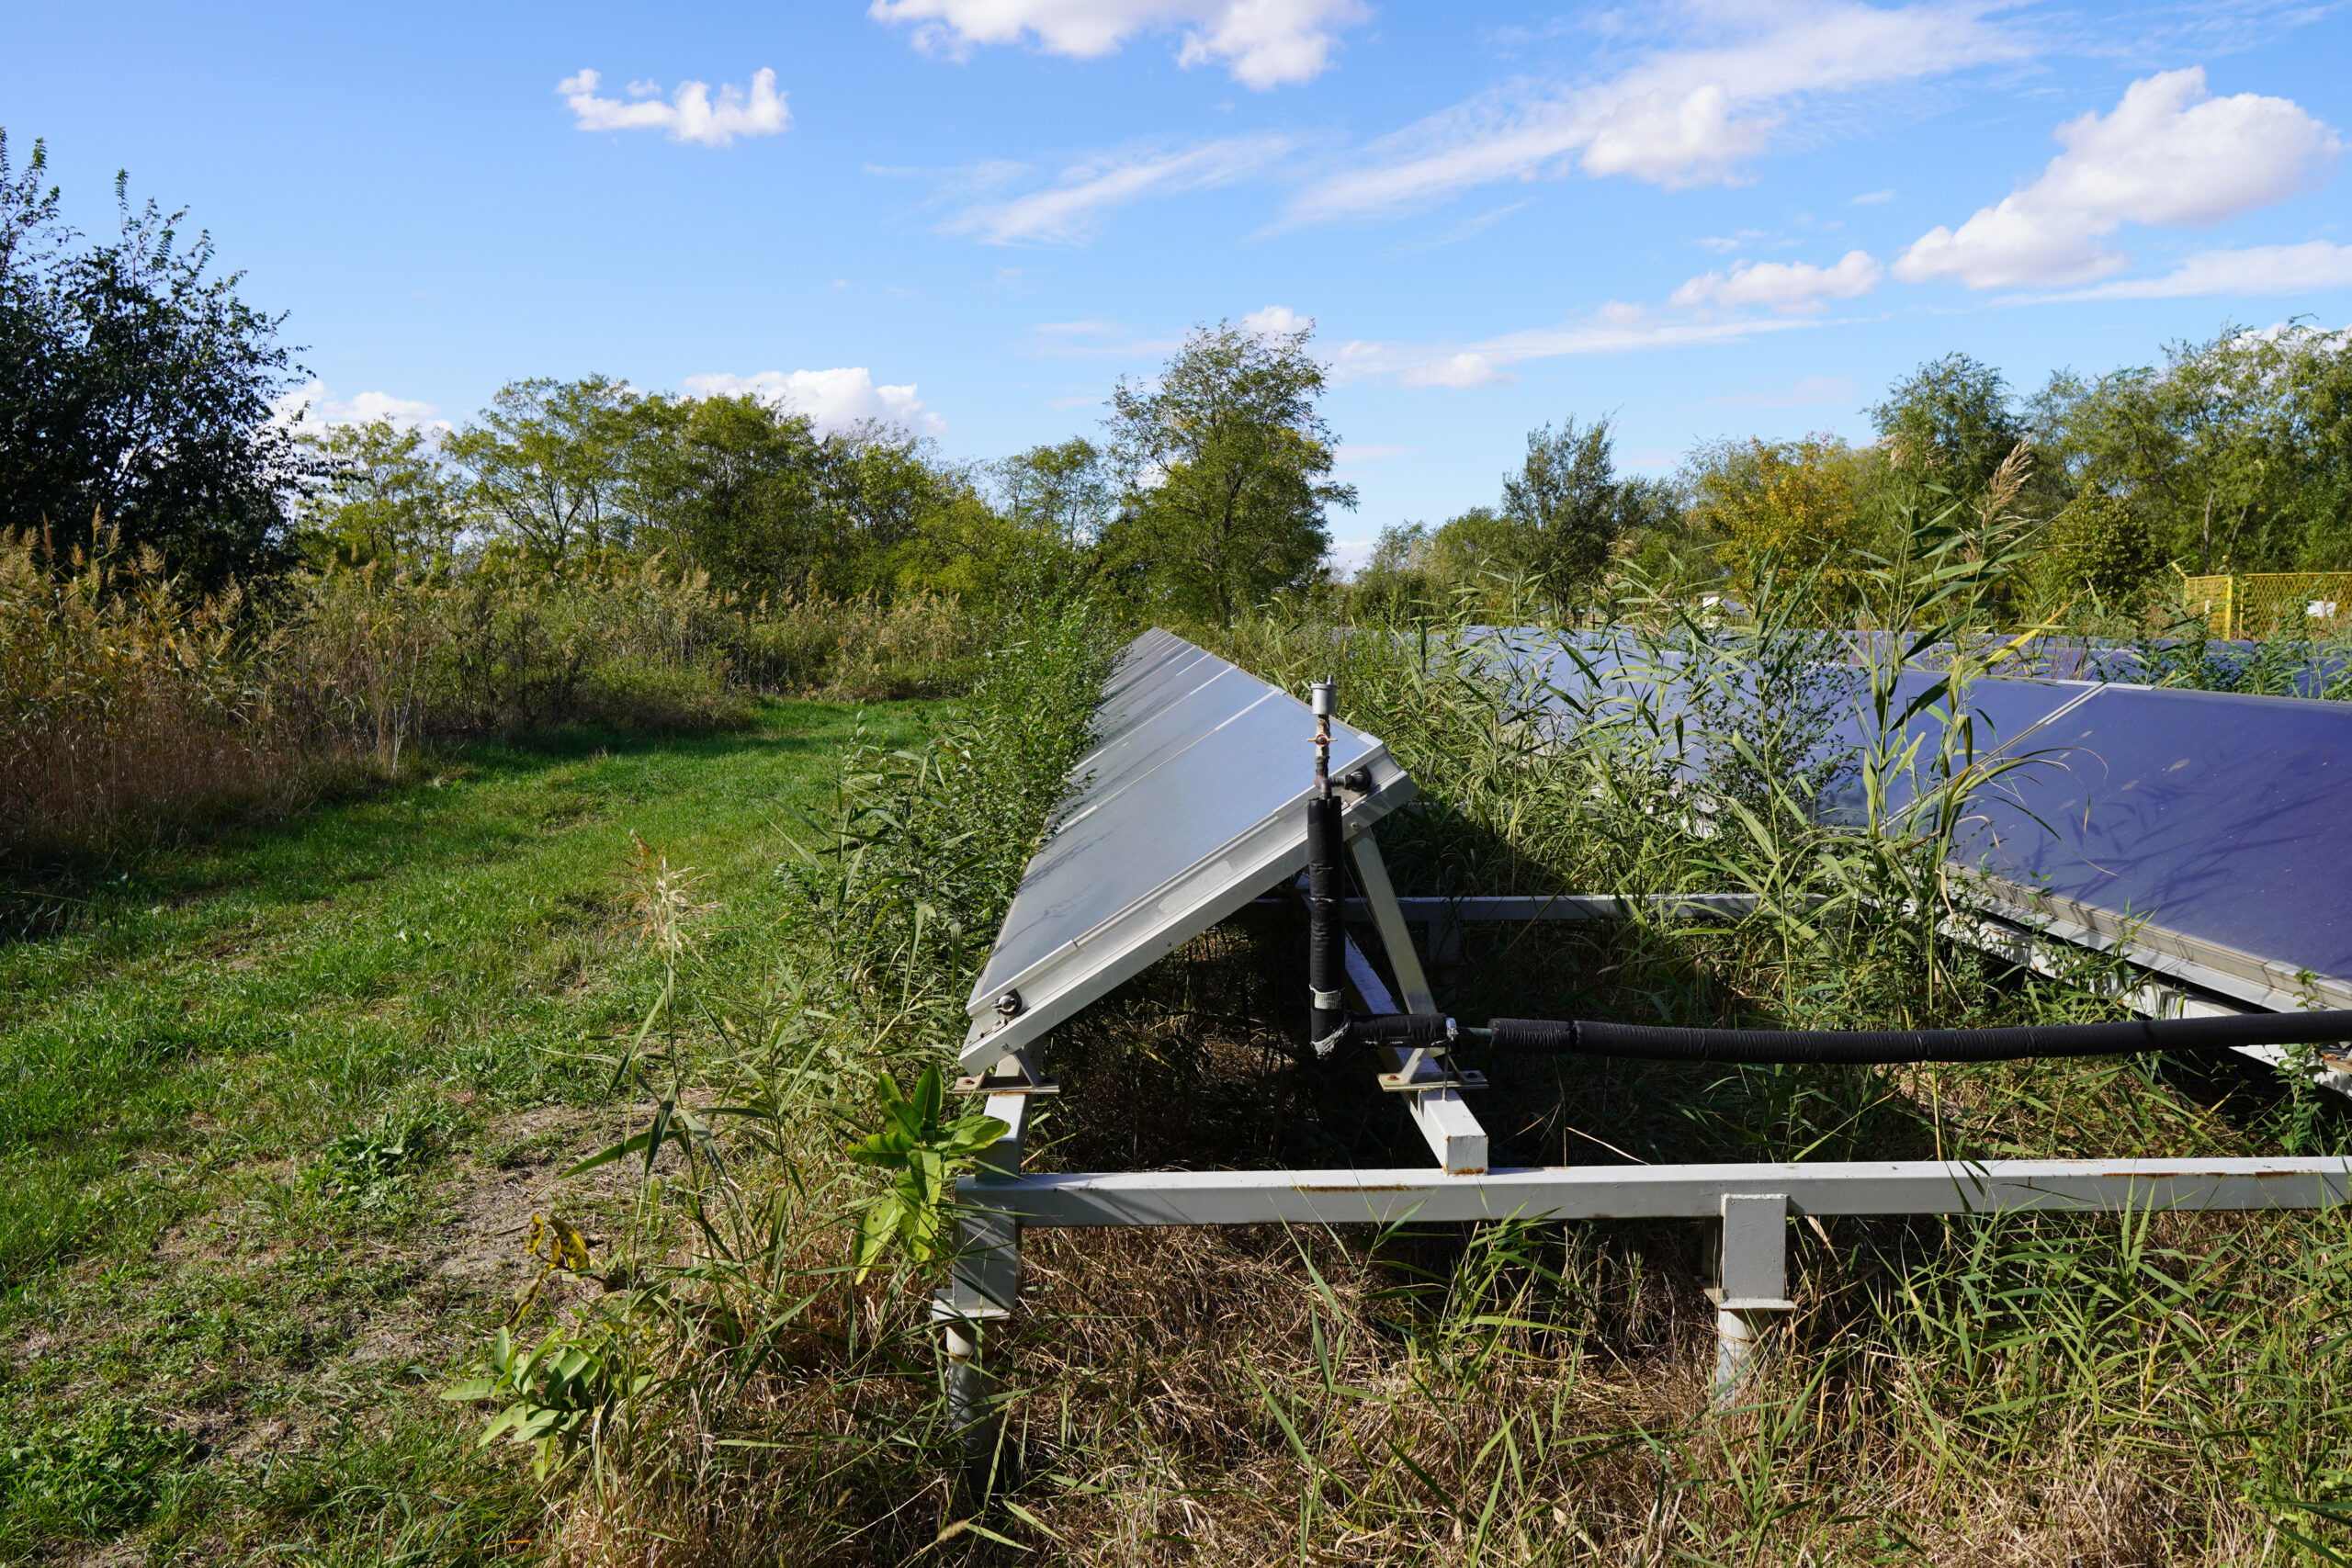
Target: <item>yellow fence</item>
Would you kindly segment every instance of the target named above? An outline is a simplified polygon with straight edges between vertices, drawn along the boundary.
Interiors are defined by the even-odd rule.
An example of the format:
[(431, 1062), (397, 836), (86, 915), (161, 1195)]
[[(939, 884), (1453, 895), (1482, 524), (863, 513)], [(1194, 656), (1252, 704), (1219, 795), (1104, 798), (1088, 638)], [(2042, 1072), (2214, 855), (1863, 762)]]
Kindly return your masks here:
[(2352, 632), (2352, 573), (2284, 573), (2186, 577), (2183, 581), (2184, 605), (2190, 613), (2206, 615), (2213, 637), (2227, 639), (2317, 637)]

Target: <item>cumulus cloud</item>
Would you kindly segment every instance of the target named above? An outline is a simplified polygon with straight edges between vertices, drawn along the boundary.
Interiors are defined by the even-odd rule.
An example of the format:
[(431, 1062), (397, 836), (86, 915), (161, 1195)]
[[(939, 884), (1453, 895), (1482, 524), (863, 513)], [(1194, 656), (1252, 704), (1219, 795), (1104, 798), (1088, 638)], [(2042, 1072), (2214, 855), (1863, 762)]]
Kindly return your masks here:
[(1244, 314), (1241, 324), (1250, 331), (1261, 336), (1286, 336), (1313, 329), (1316, 324), (1314, 318), (1302, 316), (1286, 307), (1280, 305), (1270, 305)]
[(2128, 265), (2128, 257), (2101, 243), (2123, 223), (2206, 227), (2293, 197), (2324, 176), (2342, 149), (2336, 132), (2290, 100), (2250, 94), (2218, 99), (2209, 94), (2201, 67), (2162, 73), (2132, 83), (2111, 114), (2087, 113), (2059, 127), (2054, 135), (2064, 149), (2034, 183), (1974, 213), (1957, 230), (1939, 225), (1912, 243), (1894, 265), (1894, 276), (1911, 283), (1951, 277), (1972, 288), (2081, 284), (2109, 275)]
[(719, 372), (685, 378), (684, 386), (697, 396), (753, 396), (775, 406), (807, 415), (820, 432), (836, 432), (874, 421), (918, 434), (944, 434), (945, 423), (923, 406), (915, 385), (876, 385), (866, 367), (787, 372), (770, 370), (745, 376)]
[(1883, 6), (1838, 0), (1805, 6), (1722, 6), (1690, 0), (1668, 20), (1678, 41), (1652, 51), (1612, 77), (1574, 85), (1526, 79), (1487, 92), (1373, 144), (1354, 164), (1308, 186), (1290, 208), (1295, 224), (1359, 218), (1431, 202), (1479, 185), (1583, 173), (1596, 176), (1623, 175), (1670, 187), (1739, 180), (1743, 163), (1763, 152), (1792, 111), (1823, 96), (1928, 78), (1987, 62), (2024, 59), (2031, 51), (2016, 27), (1984, 19), (1988, 6), (1974, 0)]
[(790, 129), (792, 122), (785, 94), (776, 91), (775, 71), (763, 67), (753, 74), (749, 93), (731, 84), (722, 85), (714, 103), (707, 83), (683, 81), (667, 102), (659, 97), (660, 85), (648, 81), (631, 82), (627, 99), (598, 96), (601, 74), (590, 68), (560, 82), (557, 88), (575, 116), (575, 128), (583, 131), (665, 130), (673, 141), (729, 146), (740, 136), (775, 135)]
[(947, 232), (972, 234), (989, 243), (1080, 243), (1090, 238), (1100, 216), (1110, 209), (1141, 199), (1216, 188), (1244, 179), (1289, 152), (1295, 142), (1287, 137), (1261, 135), (1221, 139), (1186, 148), (1132, 148), (1106, 153), (1069, 167), (1049, 186), (1006, 200), (969, 206), (944, 224)]
[(1256, 90), (1310, 81), (1329, 68), (1340, 29), (1367, 21), (1371, 13), (1362, 0), (873, 0), (867, 14), (879, 22), (910, 27), (918, 46), (961, 59), (977, 46), (1031, 41), (1049, 53), (1092, 59), (1115, 51), (1130, 37), (1144, 31), (1177, 31), (1177, 60), (1186, 67), (1216, 62), (1225, 63), (1234, 79)]
[(1872, 290), (1884, 276), (1883, 266), (1863, 250), (1854, 249), (1828, 268), (1802, 263), (1736, 263), (1727, 274), (1712, 271), (1688, 280), (1675, 290), (1668, 301), (1677, 306), (1724, 309), (1759, 306), (1781, 312), (1821, 310), (1827, 300), (1857, 298)]
[(2200, 252), (2189, 256), (2171, 273), (2148, 278), (2118, 279), (2053, 297), (2066, 299), (2185, 298), (2201, 296), (2272, 296), (2352, 288), (2352, 247), (2316, 239), (2307, 243)]
[(380, 390), (358, 392), (347, 400), (331, 397), (323, 381), (316, 379), (277, 399), (273, 405), (276, 419), (299, 430), (322, 431), (333, 425), (384, 421), (398, 428), (424, 427), (439, 436), (455, 429), (450, 421), (439, 417), (436, 406), (426, 401), (399, 398)]

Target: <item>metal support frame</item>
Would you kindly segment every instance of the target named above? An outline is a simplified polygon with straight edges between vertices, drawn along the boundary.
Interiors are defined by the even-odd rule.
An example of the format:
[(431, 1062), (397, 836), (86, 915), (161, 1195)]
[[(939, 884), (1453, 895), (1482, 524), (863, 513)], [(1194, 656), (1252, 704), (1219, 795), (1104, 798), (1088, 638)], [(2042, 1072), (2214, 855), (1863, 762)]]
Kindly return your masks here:
[[(986, 1324), (1009, 1317), (1019, 1298), (1021, 1219), (1011, 1207), (967, 1200), (956, 1205), (956, 1241), (948, 1287), (933, 1297), (933, 1320), (942, 1327), (947, 1414), (956, 1440), (967, 1500), (975, 1508), (1001, 1482), (1001, 1429), (990, 1397), (995, 1382), (983, 1359)], [(1021, 1181), (1029, 1098), (1023, 1091), (990, 1095), (985, 1112), (1004, 1122), (1009, 1130), (976, 1160), (977, 1175), (966, 1179), (989, 1188)], [(999, 1065), (998, 1076), (1018, 1074), (1020, 1066), (1010, 1055)]]
[[(1370, 1010), (1432, 1013), (1438, 1010), (1375, 840), (1366, 830), (1350, 842), (1360, 883), (1404, 998), (1401, 1010), (1351, 939), (1347, 948), (1349, 977)], [(1418, 1061), (1395, 1047), (1381, 1047), (1375, 1054), (1385, 1074), (1399, 1077), (1409, 1070), (1419, 1079), (1442, 1080), (1430, 1089), (1404, 1090), (1408, 1111), (1443, 1169), (1450, 1174), (1471, 1175), (1488, 1169), (1489, 1138), (1452, 1083), (1455, 1073), (1423, 1054)]]
[[(2352, 1201), (2352, 1157), (2290, 1159), (1818, 1163), (1506, 1168), (1464, 1175), (1424, 1169), (1152, 1172), (965, 1178), (957, 1186), (960, 1219), (974, 1249), (970, 1286), (958, 1261), (957, 1298), (1009, 1303), (1016, 1288), (1020, 1229), (1284, 1224), (1324, 1225), (1514, 1220), (1695, 1219), (1720, 1224), (1716, 1353), (1711, 1394), (1717, 1409), (1736, 1404), (1754, 1378), (1764, 1330), (1795, 1305), (1786, 1284), (1787, 1222), (1792, 1216), (2325, 1209)], [(967, 1464), (992, 1455), (994, 1438), (975, 1422), (967, 1429)], [(982, 1374), (967, 1359), (962, 1375), (971, 1379), (966, 1409), (984, 1399)], [(987, 1238), (1011, 1236), (1010, 1250)]]

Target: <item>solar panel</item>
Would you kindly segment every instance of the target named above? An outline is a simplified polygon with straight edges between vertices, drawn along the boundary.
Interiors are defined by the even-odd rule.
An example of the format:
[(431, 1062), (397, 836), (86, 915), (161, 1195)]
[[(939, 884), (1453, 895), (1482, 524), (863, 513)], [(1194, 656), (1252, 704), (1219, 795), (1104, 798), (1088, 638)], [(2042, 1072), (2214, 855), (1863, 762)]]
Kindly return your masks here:
[(1978, 801), (1986, 830), (1972, 848), (1976, 865), (2008, 881), (2117, 918), (2145, 917), (2157, 931), (2218, 950), (2216, 959), (2250, 958), (2290, 992), (2299, 972), (2352, 979), (2352, 835), (2344, 828), (2352, 799), (2352, 705), (2301, 699), (2109, 685), (2061, 715), (2024, 748), (2035, 756)]
[[(1311, 792), (1315, 721), (1306, 704), (1170, 633), (1156, 628), (1132, 642), (1114, 667), (1096, 714), (1096, 746), (1073, 766), (1058, 824), (1031, 862), (971, 998), (964, 1064), (977, 1068), (1030, 1043), (1159, 957), (1305, 868), (1306, 803)], [(1330, 767), (1335, 781), (1363, 769), (1367, 787), (1341, 791), (1350, 837), (1415, 795), (1415, 786), (1379, 739), (1335, 721)]]
[[(2139, 955), (2196, 982), (2266, 1007), (2290, 1007), (2309, 994), (2340, 1006), (2352, 984), (2352, 835), (2341, 827), (2352, 800), (2352, 705), (2059, 679), (1979, 676), (1962, 688), (1956, 706), (1974, 731), (1955, 761), (2019, 760), (1976, 793), (1955, 860), (1998, 880), (1993, 891), (2021, 913), (2037, 910), (2077, 940), (2127, 941)], [(1545, 660), (1556, 689), (1552, 706), (1572, 721), (1605, 711), (1610, 698), (1642, 702), (1667, 715), (1690, 712), (1671, 660), (1584, 644), (1589, 672), (1566, 657), (1523, 643), (1521, 657)], [(1909, 717), (1897, 748), (1916, 739), (1923, 774), (1929, 771), (1954, 706), (1945, 698)], [(1859, 671), (1853, 702), (1824, 743), (1859, 749), (1876, 735)], [(1860, 779), (1849, 773), (1821, 805), (1830, 820), (1857, 821), (1862, 807)], [(1897, 677), (1894, 714), (1928, 691), (1937, 673), (1908, 670)], [(1889, 780), (1890, 805), (1899, 807), (1912, 797), (1908, 779)], [(1687, 764), (1704, 755), (1698, 737)]]

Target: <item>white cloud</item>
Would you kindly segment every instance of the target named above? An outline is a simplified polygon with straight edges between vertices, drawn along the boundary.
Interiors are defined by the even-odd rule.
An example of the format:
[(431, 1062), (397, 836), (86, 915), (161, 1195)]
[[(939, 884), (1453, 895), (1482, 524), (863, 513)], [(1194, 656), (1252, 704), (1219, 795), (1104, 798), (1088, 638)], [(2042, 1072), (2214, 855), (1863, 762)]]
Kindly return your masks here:
[(2192, 254), (2170, 274), (2148, 278), (2120, 279), (2054, 297), (2062, 299), (2154, 299), (2213, 296), (2290, 295), (2327, 289), (2352, 288), (2352, 247), (2317, 239), (2309, 243), (2202, 252)]
[(1642, 306), (1611, 300), (1586, 317), (1558, 325), (1511, 333), (1464, 344), (1430, 344), (1360, 340), (1340, 343), (1332, 352), (1332, 380), (1343, 383), (1390, 376), (1406, 387), (1437, 387), (1458, 389), (1509, 384), (1518, 379), (1511, 367), (1539, 359), (1633, 352), (1731, 342), (1816, 323), (1816, 318), (1786, 315), (1770, 318), (1662, 321)]
[(1314, 318), (1301, 316), (1285, 306), (1271, 305), (1245, 313), (1242, 319), (1242, 326), (1260, 336), (1287, 336), (1313, 329), (1316, 324)]
[(1257, 89), (1313, 80), (1329, 66), (1339, 30), (1368, 20), (1371, 13), (1362, 0), (872, 0), (867, 14), (879, 22), (910, 26), (919, 47), (963, 59), (975, 46), (1010, 44), (1031, 39), (1046, 52), (1091, 59), (1114, 52), (1131, 36), (1148, 30), (1179, 29), (1178, 61), (1188, 67), (1215, 61), (1226, 63), (1235, 80)]
[(867, 368), (862, 367), (786, 372), (773, 369), (748, 376), (716, 373), (685, 378), (684, 387), (695, 395), (730, 397), (752, 395), (772, 405), (807, 415), (820, 432), (836, 432), (873, 420), (918, 434), (943, 434), (945, 423), (923, 406), (915, 385), (876, 385)]
[(1577, 168), (1594, 176), (1622, 174), (1669, 186), (1736, 181), (1741, 163), (1762, 152), (1788, 115), (1821, 96), (1935, 76), (1986, 62), (2024, 59), (2031, 50), (2014, 24), (1984, 20), (1988, 6), (1970, 0), (1883, 7), (1845, 0), (1802, 6), (1777, 0), (1744, 6), (1688, 0), (1670, 19), (1652, 24), (1705, 41), (1658, 48), (1612, 77), (1574, 86), (1527, 79), (1487, 92), (1374, 144), (1357, 164), (1314, 184), (1292, 205), (1293, 223), (1358, 218), (1438, 200), (1480, 184), (1560, 176)]
[(1422, 449), (1416, 446), (1393, 444), (1364, 444), (1342, 443), (1334, 453), (1335, 465), (1343, 467), (1370, 462), (1387, 460), (1418, 453)]
[(2290, 100), (2250, 94), (2214, 99), (2199, 67), (2134, 81), (2110, 115), (2089, 113), (2058, 127), (2054, 136), (2064, 149), (2034, 183), (1974, 213), (1957, 231), (1941, 225), (1917, 239), (1894, 265), (1894, 276), (1914, 283), (1949, 276), (1972, 288), (2085, 283), (2123, 268), (2129, 258), (2100, 243), (2122, 223), (2206, 227), (2293, 197), (2324, 175), (2342, 149), (2335, 132)]
[(753, 74), (749, 94), (732, 84), (721, 85), (715, 104), (707, 83), (682, 81), (668, 103), (658, 98), (658, 83), (632, 82), (628, 89), (634, 101), (597, 96), (601, 73), (586, 68), (556, 87), (574, 114), (576, 129), (584, 131), (665, 130), (673, 141), (715, 146), (730, 145), (737, 137), (778, 134), (793, 124), (785, 96), (776, 91), (775, 71), (763, 67)]
[(329, 397), (324, 382), (315, 379), (300, 389), (283, 395), (273, 402), (274, 418), (299, 430), (318, 432), (334, 425), (385, 421), (399, 428), (424, 427), (439, 435), (454, 431), (452, 422), (437, 417), (437, 406), (420, 400), (398, 398), (382, 391), (362, 391), (346, 400)]
[(1727, 274), (1712, 271), (1683, 282), (1669, 298), (1670, 304), (1686, 307), (1733, 308), (1760, 306), (1780, 311), (1819, 311), (1827, 300), (1857, 298), (1870, 292), (1883, 278), (1885, 269), (1865, 251), (1850, 250), (1838, 263), (1826, 268), (1804, 263), (1736, 263)]
[(1760, 409), (1814, 407), (1848, 403), (1855, 394), (1855, 383), (1847, 378), (1832, 377), (1805, 377), (1784, 388), (1713, 396), (1702, 400), (1703, 405)]
[(1250, 136), (1219, 140), (1176, 151), (1144, 149), (1108, 153), (1065, 169), (1054, 186), (1005, 201), (971, 206), (947, 222), (946, 232), (975, 234), (986, 243), (1084, 243), (1102, 211), (1139, 199), (1215, 188), (1239, 181), (1291, 150), (1295, 143), (1283, 136)]

